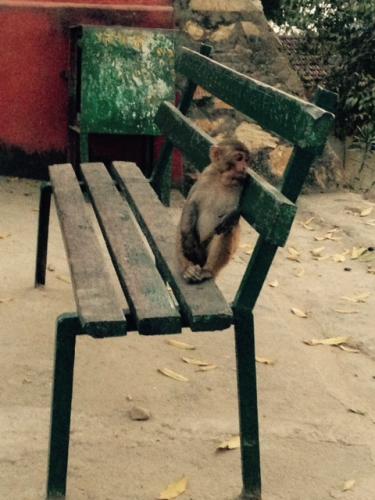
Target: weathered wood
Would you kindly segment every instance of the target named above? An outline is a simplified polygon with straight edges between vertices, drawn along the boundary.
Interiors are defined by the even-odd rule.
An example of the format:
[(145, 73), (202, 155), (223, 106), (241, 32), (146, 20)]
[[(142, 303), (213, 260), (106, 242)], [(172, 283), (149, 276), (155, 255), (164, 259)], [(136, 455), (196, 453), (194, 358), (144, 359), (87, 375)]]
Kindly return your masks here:
[[(285, 244), (297, 209), (288, 199), (269, 183), (252, 171), (241, 201), (241, 214), (257, 231), (266, 240), (281, 247)], [(169, 103), (163, 103), (160, 107), (156, 118), (159, 126), (173, 144), (177, 147), (197, 166), (201, 169), (209, 163), (209, 148), (215, 143), (213, 139), (197, 127)]]
[(180, 306), (183, 318), (193, 331), (217, 330), (227, 328), (232, 322), (232, 311), (214, 282), (209, 281), (196, 285), (189, 285), (182, 278), (177, 268), (175, 254), (176, 228), (171, 219), (169, 210), (161, 204), (149, 183), (135, 164), (123, 162), (113, 162), (113, 172), (154, 252), (159, 270), (163, 277), (170, 285)]
[(189, 49), (184, 47), (176, 65), (177, 70), (183, 74), (190, 80), (200, 85), (217, 97), (223, 100), (256, 121), (260, 126), (303, 148), (315, 148), (324, 144), (334, 118), (332, 114), (306, 101), (244, 75), (213, 60)]
[(150, 255), (144, 244), (138, 229), (132, 219), (131, 211), (127, 203), (117, 190), (104, 164), (98, 163), (81, 164), (82, 174), (87, 185), (98, 220), (121, 285), (134, 316), (139, 333), (146, 334), (177, 333), (181, 331), (181, 324), (179, 314), (171, 302), (171, 299)]
[(105, 259), (90, 220), (86, 213), (85, 202), (71, 164), (49, 166), (49, 171), (56, 205), (69, 264), (77, 310), (84, 332), (95, 337), (126, 335), (126, 323), (121, 304), (116, 294), (108, 273), (105, 269)]

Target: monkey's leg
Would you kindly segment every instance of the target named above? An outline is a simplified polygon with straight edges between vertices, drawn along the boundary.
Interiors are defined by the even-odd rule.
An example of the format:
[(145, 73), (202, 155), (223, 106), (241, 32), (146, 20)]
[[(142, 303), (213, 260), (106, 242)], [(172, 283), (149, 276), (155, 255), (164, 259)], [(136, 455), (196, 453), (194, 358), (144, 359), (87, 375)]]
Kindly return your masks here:
[(219, 272), (230, 260), (238, 246), (239, 242), (240, 232), (239, 224), (232, 229), (231, 233), (226, 233), (214, 236), (208, 248), (208, 255), (207, 260), (202, 269), (201, 276), (202, 280), (217, 276)]

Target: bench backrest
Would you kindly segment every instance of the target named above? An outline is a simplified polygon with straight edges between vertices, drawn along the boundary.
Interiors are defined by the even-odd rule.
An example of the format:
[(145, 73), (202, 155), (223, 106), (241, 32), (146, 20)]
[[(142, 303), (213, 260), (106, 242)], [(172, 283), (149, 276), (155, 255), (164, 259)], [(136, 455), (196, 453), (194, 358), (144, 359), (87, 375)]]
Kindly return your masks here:
[(315, 105), (235, 71), (209, 58), (207, 46), (202, 46), (201, 53), (183, 47), (177, 62), (177, 71), (188, 78), (187, 88), (182, 98), (180, 109), (167, 102), (161, 104), (156, 116), (156, 123), (168, 139), (154, 172), (151, 182), (160, 195), (162, 200), (167, 190), (163, 183), (168, 175), (168, 159), (174, 145), (200, 170), (209, 163), (209, 148), (215, 141), (207, 134), (194, 125), (192, 121), (185, 116), (197, 85), (201, 86), (215, 96), (226, 102), (256, 122), (263, 128), (278, 135), (292, 144), (294, 149), (284, 175), (280, 192), (254, 172), (244, 192), (241, 202), (241, 214), (259, 233), (258, 241), (235, 300), (235, 307), (253, 308), (278, 246), (283, 246), (287, 239), (296, 209), (294, 204), (300, 192), (313, 160), (322, 152), (334, 120), (334, 115)]

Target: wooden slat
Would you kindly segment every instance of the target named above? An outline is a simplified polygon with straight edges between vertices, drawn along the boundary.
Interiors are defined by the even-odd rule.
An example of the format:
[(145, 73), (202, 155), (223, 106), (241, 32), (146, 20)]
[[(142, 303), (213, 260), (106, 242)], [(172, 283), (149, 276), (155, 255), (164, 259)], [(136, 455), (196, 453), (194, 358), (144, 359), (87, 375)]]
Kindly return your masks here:
[(126, 323), (120, 301), (116, 294), (108, 273), (105, 269), (105, 259), (92, 225), (86, 212), (85, 202), (71, 164), (51, 165), (49, 171), (59, 220), (61, 227), (70, 269), (77, 310), (84, 332), (95, 337), (126, 335)]
[(81, 165), (82, 173), (87, 185), (100, 226), (107, 244), (112, 261), (125, 294), (136, 323), (139, 333), (146, 334), (177, 333), (181, 331), (181, 323), (179, 313), (173, 305), (164, 283), (157, 270), (152, 258), (143, 241), (138, 229), (132, 219), (130, 208), (118, 191), (104, 164), (98, 163), (87, 163)]
[(190, 80), (200, 85), (217, 97), (221, 99), (254, 120), (261, 126), (267, 130), (275, 133), (294, 144), (298, 145), (302, 148), (315, 148), (324, 144), (333, 123), (334, 115), (314, 105), (280, 90), (258, 81), (229, 68), (211, 59), (184, 47), (175, 67)]
[(175, 255), (176, 235), (177, 227), (172, 223), (169, 210), (160, 203), (155, 193), (148, 182), (135, 164), (123, 162), (113, 162), (113, 172), (128, 201), (134, 212), (140, 225), (148, 240), (157, 260), (158, 267), (165, 280), (168, 281), (179, 303), (184, 321), (195, 331), (217, 330), (227, 328), (232, 322), (232, 311), (214, 282), (210, 281), (195, 285), (189, 285), (182, 278), (177, 268)]
[[(285, 245), (296, 210), (295, 205), (269, 183), (254, 172), (251, 172), (249, 182), (244, 191), (240, 209), (243, 216), (257, 231), (268, 242), (281, 246)], [(214, 140), (195, 126), (190, 120), (183, 115), (170, 103), (163, 103), (160, 107), (156, 118), (158, 125), (162, 131), (177, 148), (181, 150), (188, 159), (201, 169), (209, 163), (209, 150)]]

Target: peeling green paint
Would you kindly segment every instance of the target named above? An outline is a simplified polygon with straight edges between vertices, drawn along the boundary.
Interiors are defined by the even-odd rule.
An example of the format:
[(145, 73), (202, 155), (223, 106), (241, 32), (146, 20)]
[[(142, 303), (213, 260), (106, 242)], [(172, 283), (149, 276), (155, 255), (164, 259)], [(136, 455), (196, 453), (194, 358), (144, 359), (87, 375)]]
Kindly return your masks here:
[(158, 135), (161, 134), (153, 120), (160, 103), (164, 100), (174, 101), (174, 31), (160, 30), (130, 29), (120, 27), (87, 27), (83, 26), (81, 45), (82, 49), (81, 100), (80, 132)]

